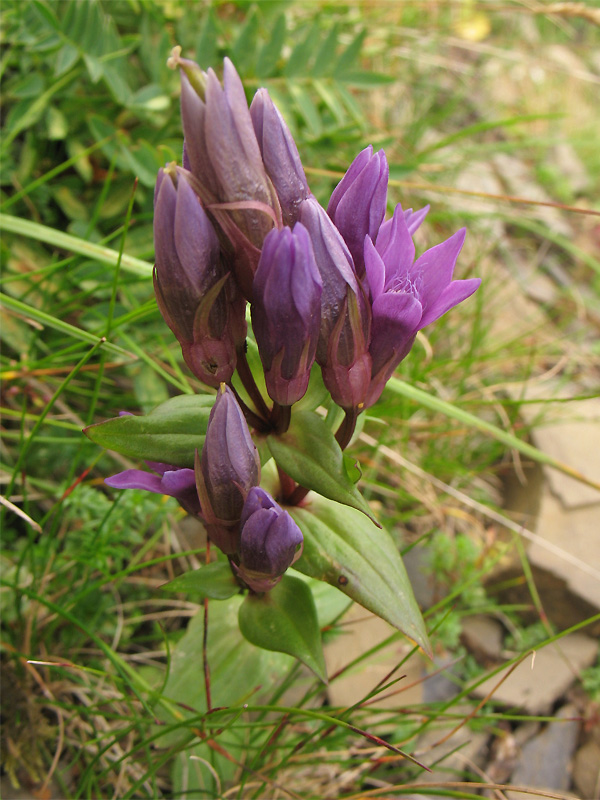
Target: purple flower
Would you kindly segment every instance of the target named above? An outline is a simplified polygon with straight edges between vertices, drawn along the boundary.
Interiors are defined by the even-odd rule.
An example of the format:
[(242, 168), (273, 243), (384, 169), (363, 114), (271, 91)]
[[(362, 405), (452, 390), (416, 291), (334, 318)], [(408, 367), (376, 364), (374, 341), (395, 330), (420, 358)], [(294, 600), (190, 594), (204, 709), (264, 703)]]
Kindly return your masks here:
[(334, 401), (345, 409), (362, 407), (370, 383), (371, 361), (368, 351), (371, 317), (368, 301), (354, 270), (352, 257), (342, 237), (323, 208), (311, 197), (300, 205), (300, 220), (308, 231), (312, 242), (316, 261), (321, 276), (323, 287), (321, 298), (321, 323), (316, 359), (322, 368), (324, 382)]
[(229, 381), (236, 366), (236, 346), (243, 342), (246, 331), (244, 303), (233, 280), (228, 274), (221, 260), (219, 242), (211, 224), (184, 170), (170, 166), (159, 172), (155, 192), (154, 234), (156, 261), (154, 272), (154, 284), (157, 301), (163, 317), (179, 341), (185, 361), (196, 377), (215, 388), (223, 381)]
[(266, 171), (274, 186), (281, 207), (284, 223), (291, 227), (297, 221), (300, 202), (309, 197), (310, 192), (295, 142), (281, 114), (273, 102), (266, 89), (261, 88), (256, 93), (250, 106), (250, 113)]
[(196, 481), (204, 518), (210, 538), (226, 553), (234, 553), (237, 548), (237, 530), (243, 507), (248, 491), (260, 481), (260, 460), (242, 411), (231, 390), (222, 383), (209, 418), (206, 436), (201, 456), (196, 458)]
[(197, 517), (201, 512), (195, 479), (194, 470), (156, 462), (146, 462), (155, 474), (141, 470), (129, 469), (105, 479), (105, 484), (118, 489), (140, 489), (163, 495), (174, 497), (188, 513)]
[(364, 241), (366, 234), (375, 240), (385, 215), (389, 167), (383, 149), (373, 155), (373, 148), (371, 144), (354, 159), (344, 176), (333, 192), (328, 205), (327, 212), (343, 237), (352, 255), (358, 276), (362, 278), (364, 274)]
[(444, 242), (428, 250), (414, 262), (415, 248), (409, 228), (419, 224), (424, 216), (423, 212), (408, 216), (408, 223), (401, 207), (397, 206), (392, 219), (381, 227), (376, 244), (367, 236), (365, 240), (365, 267), (372, 305), (373, 322), (371, 342), (369, 350), (372, 358), (372, 379), (366, 403), (368, 407), (378, 399), (386, 383), (399, 363), (410, 351), (417, 332), (434, 321), (475, 292), (481, 283), (479, 279), (452, 281), (453, 271), (465, 237), (465, 229), (459, 231)]
[(238, 574), (255, 592), (266, 592), (278, 583), (284, 573), (302, 554), (303, 536), (301, 531), (290, 515), (277, 504), (266, 491), (259, 487), (250, 489), (243, 508), (241, 523), (240, 545), (239, 549), (240, 565), (235, 567)]
[(241, 81), (231, 61), (224, 59), (223, 86), (212, 69), (205, 73), (194, 63), (179, 56), (180, 48), (175, 48), (169, 62), (172, 68), (181, 67), (181, 108), (185, 142), (185, 157), (192, 173), (198, 182), (197, 190), (204, 205), (217, 221), (231, 245), (230, 262), (245, 296), (250, 298), (252, 277), (257, 265), (263, 240), (281, 214), (276, 193), (266, 173)]
[(265, 240), (253, 287), (252, 321), (261, 359), (264, 367), (267, 389), (271, 398), (281, 405), (288, 406), (300, 399), (306, 391), (319, 337), (322, 284), (308, 233), (302, 224), (297, 223), (293, 230), (287, 228), (270, 231)]

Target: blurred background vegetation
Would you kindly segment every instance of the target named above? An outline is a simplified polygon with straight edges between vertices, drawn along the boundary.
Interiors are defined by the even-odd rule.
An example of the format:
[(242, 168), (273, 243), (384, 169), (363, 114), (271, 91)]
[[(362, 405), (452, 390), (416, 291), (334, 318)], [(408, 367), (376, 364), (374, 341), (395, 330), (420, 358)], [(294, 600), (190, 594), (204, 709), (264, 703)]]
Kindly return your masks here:
[[(1, 211), (3, 280), (2, 366), (3, 600), (3, 796), (52, 797), (198, 797), (245, 796), (278, 796), (277, 780), (300, 797), (323, 796), (327, 784), (341, 797), (389, 783), (397, 791), (423, 775), (410, 761), (368, 761), (381, 751), (339, 722), (350, 721), (412, 752), (422, 732), (453, 712), (463, 717), (470, 688), (495, 669), (468, 651), (461, 636), (463, 619), (479, 612), (495, 616), (514, 637), (501, 656), (507, 662), (558, 633), (589, 621), (593, 606), (579, 616), (547, 615), (517, 530), (536, 526), (535, 454), (522, 450), (549, 413), (598, 394), (600, 303), (598, 96), (600, 73), (598, 11), (591, 5), (437, 0), (340, 2), (199, 2), (136, 0), (4, 0), (0, 9), (2, 53)], [(323, 204), (352, 159), (367, 144), (385, 148), (390, 164), (390, 208), (433, 206), (417, 242), (422, 251), (465, 224), (469, 230), (458, 277), (481, 276), (485, 282), (475, 298), (423, 334), (397, 374), (402, 381), (373, 408), (355, 448), (363, 470), (363, 489), (404, 550), (414, 556), (430, 590), (427, 617), (439, 659), (460, 659), (452, 677), (461, 692), (446, 702), (414, 703), (400, 721), (365, 707), (337, 713), (330, 698), (321, 718), (310, 715), (327, 700), (286, 658), (254, 662), (228, 629), (229, 604), (212, 604), (210, 622), (228, 644), (212, 656), (212, 672), (231, 715), (174, 724), (165, 696), (200, 709), (201, 651), (184, 636), (188, 620), (202, 629), (198, 603), (156, 591), (169, 578), (202, 563), (198, 537), (172, 501), (138, 492), (112, 493), (102, 479), (130, 463), (98, 448), (81, 435), (81, 427), (124, 411), (148, 411), (173, 394), (198, 390), (156, 308), (151, 284), (153, 187), (158, 168), (182, 155), (177, 75), (165, 66), (174, 44), (204, 67), (219, 71), (224, 55), (232, 58), (251, 97), (256, 87), (267, 86), (295, 136), (312, 190)], [(328, 596), (319, 606), (329, 640), (344, 629), (332, 624), (342, 609)], [(305, 715), (272, 711), (292, 684), (303, 688), (292, 700)], [(265, 686), (253, 718), (233, 719), (261, 681)], [(419, 402), (403, 389), (407, 383), (442, 401), (438, 408)], [(492, 700), (471, 725), (500, 725)], [(583, 674), (587, 697), (598, 697), (598, 667)], [(481, 428), (460, 410), (504, 431), (504, 439)], [(533, 401), (526, 391), (531, 382), (552, 387)], [(530, 496), (526, 504), (511, 506), (515, 494)], [(523, 587), (516, 600), (500, 587)], [(587, 475), (590, 463), (567, 464)], [(371, 656), (355, 654), (364, 667)], [(194, 665), (187, 678), (181, 662)]]

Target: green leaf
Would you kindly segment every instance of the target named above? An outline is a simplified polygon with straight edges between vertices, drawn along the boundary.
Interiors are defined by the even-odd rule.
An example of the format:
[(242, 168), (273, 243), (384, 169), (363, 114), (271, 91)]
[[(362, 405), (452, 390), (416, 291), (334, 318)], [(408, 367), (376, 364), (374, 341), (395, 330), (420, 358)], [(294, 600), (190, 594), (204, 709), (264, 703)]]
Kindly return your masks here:
[(286, 22), (284, 14), (280, 14), (277, 18), (271, 32), (259, 53), (256, 68), (256, 73), (259, 78), (267, 78), (274, 74), (285, 41), (286, 31)]
[(338, 79), (348, 85), (359, 88), (369, 88), (392, 84), (397, 79), (392, 76), (371, 71), (357, 70), (350, 72), (346, 72)]
[(400, 630), (431, 655), (431, 649), (423, 620), (397, 547), (385, 529), (377, 530), (353, 509), (339, 506), (324, 498), (315, 497), (307, 507), (287, 508), (301, 529), (304, 537), (303, 555), (293, 567), (300, 572), (335, 586), (347, 595)]
[(339, 32), (339, 23), (335, 23), (322, 43), (316, 55), (314, 64), (311, 70), (311, 75), (315, 77), (321, 77), (330, 73), (332, 65), (336, 57), (336, 47), (338, 42)]
[(225, 600), (240, 592), (240, 587), (233, 575), (229, 563), (225, 561), (218, 561), (209, 564), (197, 570), (187, 572), (160, 587), (164, 591), (185, 593), (199, 599), (210, 598), (218, 600)]
[(252, 8), (247, 17), (246, 21), (239, 34), (232, 48), (232, 53), (231, 57), (240, 75), (247, 75), (251, 70), (255, 63), (257, 44), (258, 44), (259, 26), (258, 16), (255, 8)]
[(283, 74), (287, 77), (306, 76), (308, 69), (308, 63), (314, 52), (316, 44), (319, 42), (320, 30), (318, 21), (316, 19), (307, 33), (306, 37), (295, 45), (283, 70)]
[(297, 658), (312, 670), (326, 684), (327, 678), (315, 603), (309, 586), (300, 579), (285, 575), (277, 586), (269, 592), (262, 595), (248, 594), (239, 609), (238, 616), (240, 631), (248, 641), (266, 650), (286, 653)]
[(171, 464), (181, 467), (193, 468), (195, 449), (201, 450), (204, 442), (209, 415), (214, 402), (213, 396), (183, 395), (169, 399), (147, 415), (137, 416), (130, 415), (114, 418), (90, 426), (84, 429), (85, 435), (97, 444), (130, 457)]
[(343, 73), (355, 68), (359, 61), (360, 53), (364, 41), (366, 37), (366, 30), (361, 30), (340, 55), (336, 63), (333, 73), (336, 78), (340, 78)]
[(269, 448), (277, 464), (299, 484), (339, 503), (351, 506), (365, 514), (374, 522), (378, 524), (364, 499), (355, 485), (354, 477), (348, 474), (343, 454), (332, 432), (322, 418), (310, 411), (300, 411), (293, 414), (290, 427), (285, 434), (278, 436), (270, 435), (267, 440)]
[(213, 8), (210, 7), (205, 19), (200, 36), (197, 42), (196, 49), (196, 60), (200, 67), (205, 70), (216, 65), (217, 59), (217, 45), (219, 30)]

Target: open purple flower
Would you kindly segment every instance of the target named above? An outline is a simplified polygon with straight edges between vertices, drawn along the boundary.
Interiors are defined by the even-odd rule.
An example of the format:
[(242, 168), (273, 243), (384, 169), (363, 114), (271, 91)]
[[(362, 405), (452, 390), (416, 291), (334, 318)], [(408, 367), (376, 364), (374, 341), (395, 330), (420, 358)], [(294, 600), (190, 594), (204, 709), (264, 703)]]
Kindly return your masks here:
[(153, 473), (135, 469), (129, 469), (105, 479), (105, 484), (118, 489), (141, 489), (154, 493), (174, 497), (189, 514), (197, 517), (201, 512), (200, 503), (197, 491), (194, 470), (156, 462), (146, 462), (153, 471)]
[[(401, 207), (397, 206), (392, 219), (381, 227), (375, 246), (368, 235), (365, 239), (365, 266), (372, 307), (373, 320), (371, 342), (369, 350), (372, 358), (372, 379), (365, 405), (370, 406), (378, 399), (393, 371), (410, 350), (418, 331), (438, 319), (449, 310), (473, 294), (480, 285), (480, 279), (452, 280), (454, 268), (465, 238), (465, 229), (460, 230), (444, 242), (429, 249), (414, 262), (415, 248), (407, 221)], [(420, 222), (416, 214), (408, 217), (409, 224), (414, 217)]]
[(265, 490), (259, 487), (253, 487), (248, 493), (242, 514), (239, 554), (240, 558), (240, 566), (234, 565), (237, 573), (255, 592), (266, 592), (278, 583), (284, 573), (302, 554), (303, 542), (302, 532), (289, 513), (281, 508)]

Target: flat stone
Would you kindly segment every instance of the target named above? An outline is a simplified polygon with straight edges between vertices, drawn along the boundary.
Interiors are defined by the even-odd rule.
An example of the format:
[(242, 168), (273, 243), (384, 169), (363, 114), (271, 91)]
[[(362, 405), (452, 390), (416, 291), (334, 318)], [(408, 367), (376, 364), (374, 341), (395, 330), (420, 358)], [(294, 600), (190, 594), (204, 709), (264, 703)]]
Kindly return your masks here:
[[(359, 656), (379, 644), (397, 631), (391, 625), (355, 603), (343, 617), (341, 633), (324, 647), (325, 660), (330, 681), (327, 691), (330, 703), (334, 706), (349, 707), (369, 694), (412, 649), (412, 645), (401, 635), (394, 641), (337, 678), (333, 677), (337, 672)], [(377, 708), (394, 709), (407, 705), (423, 702), (423, 686), (422, 682), (425, 657), (419, 654), (410, 657), (390, 679), (406, 676), (370, 704)]]
[[(512, 398), (530, 401), (539, 400), (545, 402), (540, 404), (528, 402), (522, 405), (519, 411), (521, 417), (532, 426), (532, 439), (534, 444), (545, 453), (583, 473), (588, 478), (600, 484), (600, 398), (551, 403), (551, 399), (566, 400), (579, 392), (578, 387), (564, 388), (553, 382), (532, 382), (524, 386), (508, 388)], [(552, 490), (568, 510), (588, 505), (598, 505), (598, 512), (600, 516), (600, 491), (554, 469), (546, 468), (545, 473)]]
[[(577, 717), (578, 711), (574, 705), (562, 706), (556, 716), (556, 721), (551, 722), (536, 736), (526, 742), (522, 748), (514, 771), (511, 778), (512, 785), (539, 789), (565, 791), (569, 789), (571, 783), (569, 765), (575, 749), (580, 727), (579, 721), (568, 718)], [(506, 796), (512, 800), (530, 796), (519, 792), (506, 791)]]
[[(447, 731), (458, 724), (458, 720), (454, 719), (451, 724), (443, 728), (436, 727), (429, 730), (418, 740), (416, 748), (413, 754), (423, 763), (428, 766), (434, 765), (431, 772), (424, 772), (419, 775), (419, 781), (425, 783), (434, 783), (448, 781), (463, 780), (468, 773), (471, 777), (474, 773), (473, 766), (482, 767), (487, 759), (490, 735), (482, 731), (473, 732), (466, 725), (460, 728), (446, 741), (437, 744), (443, 737)], [(460, 708), (466, 716), (472, 709), (464, 706)], [(460, 713), (459, 709), (453, 708), (453, 713)]]
[[(582, 634), (574, 633), (536, 651), (534, 656), (528, 656), (508, 675), (510, 668), (506, 668), (476, 688), (473, 693), (475, 697), (482, 698), (488, 696), (500, 682), (491, 699), (505, 707), (522, 709), (533, 715), (543, 715), (549, 713), (555, 702), (562, 697), (575, 680), (581, 670), (590, 666), (595, 662), (597, 653), (597, 641)], [(501, 683), (502, 678), (507, 675), (506, 679)]]
[(531, 564), (540, 569), (550, 572), (565, 582), (569, 590), (600, 610), (600, 505), (588, 506), (567, 510), (551, 492), (547, 491), (542, 494), (540, 509), (535, 531), (540, 539), (531, 543), (528, 548), (528, 557)]
[(500, 622), (486, 615), (474, 615), (463, 618), (461, 637), (462, 642), (478, 661), (486, 663), (498, 662), (501, 658), (504, 630)]
[(591, 739), (578, 750), (575, 756), (573, 764), (573, 782), (575, 787), (579, 792), (583, 798), (593, 798), (595, 799), (600, 797), (600, 744), (596, 741)]

